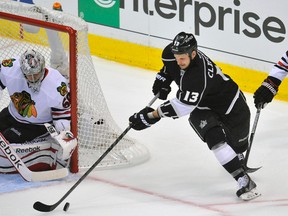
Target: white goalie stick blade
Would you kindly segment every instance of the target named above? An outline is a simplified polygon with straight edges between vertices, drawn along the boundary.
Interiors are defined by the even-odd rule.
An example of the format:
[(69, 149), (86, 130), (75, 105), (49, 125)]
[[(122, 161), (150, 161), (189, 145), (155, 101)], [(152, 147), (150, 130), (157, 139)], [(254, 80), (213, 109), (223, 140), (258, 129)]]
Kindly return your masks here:
[(240, 196), (241, 199), (245, 201), (248, 201), (256, 198), (260, 196), (261, 196), (261, 192), (260, 194), (256, 188), (252, 189), (251, 191), (244, 193), (241, 195)]
[(23, 178), (25, 180), (30, 182), (45, 181), (54, 180), (66, 177), (69, 173), (69, 171), (67, 168), (63, 168), (55, 170), (44, 171), (34, 172), (28, 169), (24, 162), (21, 159), (14, 150), (8, 143), (8, 141), (4, 138), (2, 134), (0, 132), (0, 147), (2, 151), (6, 156), (7, 158), (12, 164)]
[(31, 173), (31, 178), (33, 182), (40, 181), (47, 181), (59, 179), (67, 177), (69, 174), (68, 168), (60, 168), (62, 169), (52, 170), (37, 172), (33, 172), (29, 170)]

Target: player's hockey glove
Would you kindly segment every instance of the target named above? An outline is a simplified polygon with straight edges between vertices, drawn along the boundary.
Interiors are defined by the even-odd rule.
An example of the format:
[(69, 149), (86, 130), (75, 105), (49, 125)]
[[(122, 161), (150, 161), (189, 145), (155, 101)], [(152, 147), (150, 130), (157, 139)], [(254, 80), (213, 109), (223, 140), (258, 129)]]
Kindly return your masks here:
[(261, 108), (263, 109), (267, 104), (271, 102), (275, 95), (277, 94), (279, 85), (281, 84), (281, 81), (278, 79), (274, 77), (270, 76), (268, 76), (263, 82), (261, 86), (258, 88), (254, 94), (254, 102), (256, 109)]
[(136, 113), (129, 118), (129, 121), (132, 128), (136, 130), (142, 130), (147, 128), (154, 124), (160, 120), (160, 118), (150, 118), (148, 117), (148, 113), (150, 113), (154, 111), (154, 109), (150, 107), (143, 108), (140, 112)]
[(152, 89), (153, 94), (155, 95), (159, 92), (160, 93), (158, 98), (164, 100), (166, 100), (168, 95), (171, 91), (171, 89), (170, 85), (172, 81), (172, 80), (169, 76), (169, 75), (165, 73), (163, 69), (158, 73), (157, 73)]

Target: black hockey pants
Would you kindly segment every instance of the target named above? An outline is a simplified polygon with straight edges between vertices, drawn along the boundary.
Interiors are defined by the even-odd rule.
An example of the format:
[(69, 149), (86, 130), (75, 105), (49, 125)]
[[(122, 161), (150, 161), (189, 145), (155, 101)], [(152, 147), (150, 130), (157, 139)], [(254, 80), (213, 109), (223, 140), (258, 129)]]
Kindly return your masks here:
[(249, 140), (250, 120), (250, 111), (244, 96), (241, 93), (230, 113), (226, 115), (222, 115), (211, 110), (203, 109), (196, 108), (190, 115), (189, 122), (192, 127), (203, 141), (207, 143), (209, 148), (212, 149), (216, 145), (222, 142), (226, 142), (233, 148), (236, 153), (241, 153), (247, 150)]
[(7, 140), (11, 143), (22, 143), (33, 140), (33, 139), (47, 136), (48, 134), (46, 127), (43, 125), (28, 124), (22, 123), (19, 122), (14, 119), (9, 112), (8, 108), (4, 108), (0, 113), (0, 131)]

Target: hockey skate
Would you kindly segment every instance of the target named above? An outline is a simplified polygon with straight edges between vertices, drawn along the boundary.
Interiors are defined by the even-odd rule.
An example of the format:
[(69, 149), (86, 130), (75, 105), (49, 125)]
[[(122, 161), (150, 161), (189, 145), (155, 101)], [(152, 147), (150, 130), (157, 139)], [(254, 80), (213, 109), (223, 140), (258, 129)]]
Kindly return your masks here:
[(248, 175), (244, 175), (244, 176), (239, 178), (238, 180), (238, 184), (240, 189), (236, 192), (236, 195), (240, 198), (245, 201), (251, 200), (260, 196), (261, 195), (258, 191), (256, 187), (257, 186), (256, 184), (253, 180), (252, 181)]

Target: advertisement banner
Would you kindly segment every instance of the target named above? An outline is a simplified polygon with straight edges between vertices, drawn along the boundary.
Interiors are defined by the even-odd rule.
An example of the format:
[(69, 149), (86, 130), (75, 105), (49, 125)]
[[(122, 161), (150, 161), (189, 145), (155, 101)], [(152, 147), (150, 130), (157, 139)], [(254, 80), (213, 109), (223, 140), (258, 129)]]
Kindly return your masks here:
[[(150, 47), (163, 49), (162, 48), (173, 39), (175, 35), (181, 31), (193, 33), (198, 41), (199, 47), (216, 61), (226, 62), (230, 64), (260, 70), (266, 70), (286, 51), (288, 42), (288, 15), (287, 11), (288, 5), (288, 0), (282, 0), (268, 1), (263, 4), (263, 0), (246, 1), (240, 0), (212, 0), (208, 1), (200, 0), (61, 0), (64, 11), (79, 16), (89, 23), (89, 33), (106, 37), (112, 38)], [(16, 0), (19, 1), (44, 6), (48, 8), (52, 8), (54, 0)]]
[(119, 28), (120, 26), (119, 12), (120, 8), (120, 0), (79, 0), (78, 3), (79, 12), (79, 16), (83, 18), (84, 20), (92, 23), (99, 24), (107, 26)]

